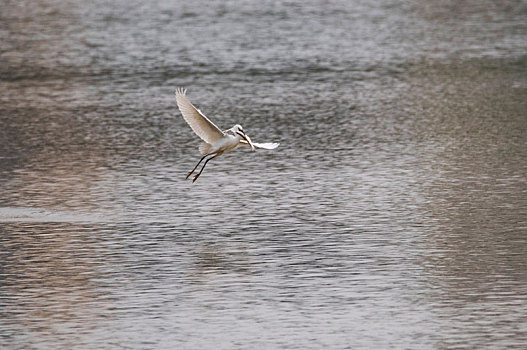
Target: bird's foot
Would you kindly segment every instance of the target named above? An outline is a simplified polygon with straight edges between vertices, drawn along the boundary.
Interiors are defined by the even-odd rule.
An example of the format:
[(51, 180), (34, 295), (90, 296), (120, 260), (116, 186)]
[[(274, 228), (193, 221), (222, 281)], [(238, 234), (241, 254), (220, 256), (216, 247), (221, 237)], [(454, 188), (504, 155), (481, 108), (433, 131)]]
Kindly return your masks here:
[(187, 180), (193, 172), (194, 171), (192, 171), (188, 173), (186, 177)]
[(194, 183), (198, 178), (201, 174), (202, 173), (197, 173), (194, 178), (192, 182)]

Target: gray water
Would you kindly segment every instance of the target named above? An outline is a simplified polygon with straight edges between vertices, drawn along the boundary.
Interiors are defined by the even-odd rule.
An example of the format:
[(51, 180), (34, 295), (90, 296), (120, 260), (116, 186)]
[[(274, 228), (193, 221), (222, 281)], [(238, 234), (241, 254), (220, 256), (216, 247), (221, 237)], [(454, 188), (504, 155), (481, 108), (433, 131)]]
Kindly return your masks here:
[[(268, 1), (105, 1), (1, 0), (0, 5), (0, 349), (526, 349), (527, 335), (527, 6), (526, 1)], [(181, 118), (174, 99), (175, 87), (187, 87), (189, 99), (224, 130), (239, 122), (255, 142), (281, 142), (279, 149), (252, 153), (242, 149), (211, 161), (195, 185), (184, 178), (199, 158), (199, 140)]]

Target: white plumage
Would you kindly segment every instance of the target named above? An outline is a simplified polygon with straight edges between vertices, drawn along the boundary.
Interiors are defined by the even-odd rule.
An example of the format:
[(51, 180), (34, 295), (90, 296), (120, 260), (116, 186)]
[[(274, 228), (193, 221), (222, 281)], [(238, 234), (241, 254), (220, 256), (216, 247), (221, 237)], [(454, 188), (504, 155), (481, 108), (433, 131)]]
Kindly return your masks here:
[(238, 124), (227, 130), (222, 131), (199, 110), (193, 105), (186, 96), (186, 90), (180, 89), (176, 89), (176, 102), (185, 120), (196, 134), (204, 141), (199, 147), (199, 151), (203, 156), (194, 168), (188, 173), (187, 178), (194, 172), (202, 161), (209, 156), (200, 171), (194, 176), (193, 183), (200, 176), (208, 161), (224, 153), (229, 152), (239, 146), (243, 145), (250, 146), (253, 152), (255, 148), (268, 149), (274, 149), (278, 147), (280, 143), (253, 143), (249, 137), (244, 132), (242, 127)]
[(204, 141), (210, 144), (213, 144), (225, 136), (225, 133), (223, 132), (213, 123), (198, 109), (193, 106), (186, 96), (186, 90), (176, 89), (176, 98), (177, 104), (185, 120), (196, 134)]

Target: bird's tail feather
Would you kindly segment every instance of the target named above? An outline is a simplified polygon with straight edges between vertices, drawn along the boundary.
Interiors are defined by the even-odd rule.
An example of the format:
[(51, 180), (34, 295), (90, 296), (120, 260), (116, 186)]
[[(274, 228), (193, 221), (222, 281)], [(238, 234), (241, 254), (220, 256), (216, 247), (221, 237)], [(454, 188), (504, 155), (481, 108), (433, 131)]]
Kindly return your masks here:
[(211, 149), (212, 145), (206, 142), (202, 142), (199, 146), (199, 152), (203, 155), (209, 154)]

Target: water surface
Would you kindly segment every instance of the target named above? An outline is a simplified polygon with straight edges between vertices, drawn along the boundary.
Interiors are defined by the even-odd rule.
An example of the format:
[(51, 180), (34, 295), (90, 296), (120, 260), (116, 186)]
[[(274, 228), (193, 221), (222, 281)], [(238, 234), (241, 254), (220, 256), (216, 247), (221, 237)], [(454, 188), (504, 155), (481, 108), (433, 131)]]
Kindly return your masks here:
[[(195, 349), (272, 348), (303, 349), (444, 349), (522, 349), (527, 341), (527, 62), (526, 58), (527, 8), (522, 1), (468, 1), (464, 2), (408, 1), (240, 1), (112, 1), (39, 1), (2, 1), (0, 24), (0, 347), (8, 349)], [(252, 153), (242, 149), (212, 161), (195, 185), (183, 178), (199, 159), (198, 140), (176, 110), (175, 87), (187, 87), (189, 98), (224, 130), (239, 122), (254, 141), (281, 142), (279, 149)]]

